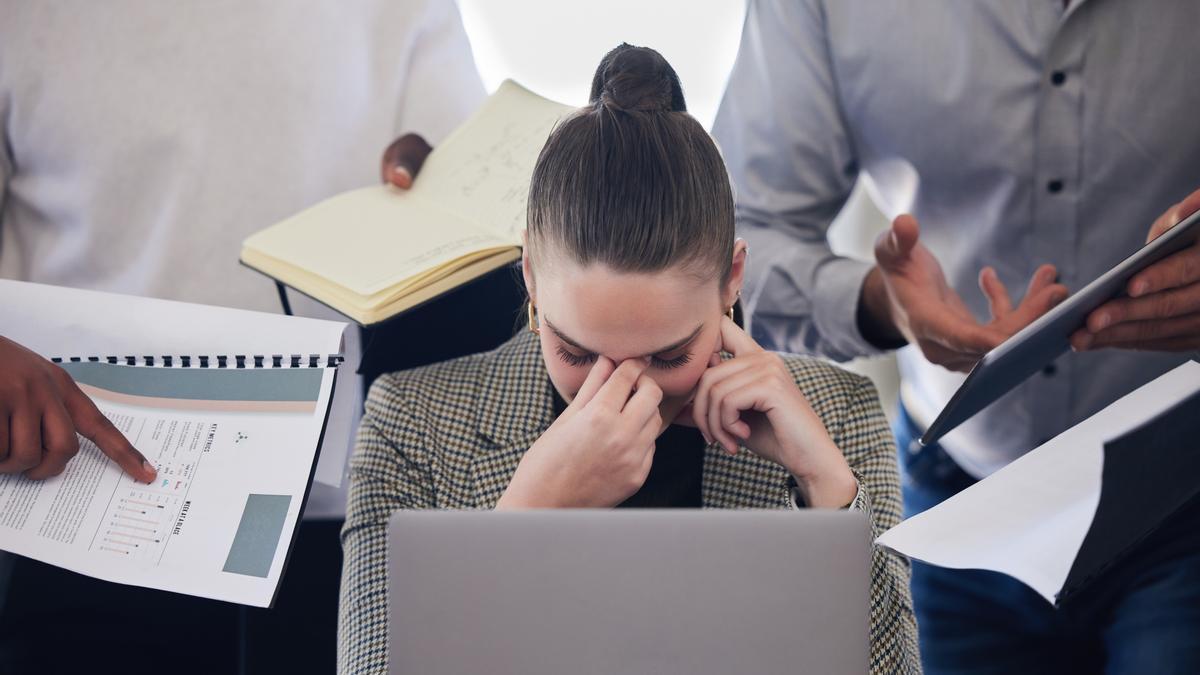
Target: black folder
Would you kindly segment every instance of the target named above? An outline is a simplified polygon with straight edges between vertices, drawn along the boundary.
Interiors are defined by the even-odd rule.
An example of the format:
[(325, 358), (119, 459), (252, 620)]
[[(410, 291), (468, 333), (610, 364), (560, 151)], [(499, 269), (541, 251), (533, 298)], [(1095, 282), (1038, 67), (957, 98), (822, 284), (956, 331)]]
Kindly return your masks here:
[(1200, 494), (1200, 392), (1197, 392), (1138, 427), (1105, 444), (1100, 500), (1092, 523), (1076, 556), (1063, 587), (1056, 597), (1058, 604), (1071, 597), (1136, 552), (1141, 544), (1166, 522), (1189, 506), (1195, 505)]

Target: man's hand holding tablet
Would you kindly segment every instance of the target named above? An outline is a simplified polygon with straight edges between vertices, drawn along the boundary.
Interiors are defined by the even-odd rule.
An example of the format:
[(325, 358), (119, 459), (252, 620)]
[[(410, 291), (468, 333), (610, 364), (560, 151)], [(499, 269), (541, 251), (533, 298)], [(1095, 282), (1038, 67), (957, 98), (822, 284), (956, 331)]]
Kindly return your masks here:
[[(1127, 297), (1114, 298), (1088, 314), (1085, 325), (1071, 336), (1071, 347), (1077, 351), (1111, 348), (1163, 351), (1187, 351), (1200, 349), (1200, 238), (1191, 245), (1147, 267), (1130, 278), (1125, 290)], [(1162, 214), (1151, 226), (1147, 239), (1148, 244), (1200, 208), (1200, 189)]]
[(929, 445), (1069, 349), (1112, 347), (1165, 351), (1187, 351), (1200, 346), (1200, 214), (1200, 191), (1166, 212), (1152, 226), (1148, 243), (985, 355), (924, 434), (921, 443)]

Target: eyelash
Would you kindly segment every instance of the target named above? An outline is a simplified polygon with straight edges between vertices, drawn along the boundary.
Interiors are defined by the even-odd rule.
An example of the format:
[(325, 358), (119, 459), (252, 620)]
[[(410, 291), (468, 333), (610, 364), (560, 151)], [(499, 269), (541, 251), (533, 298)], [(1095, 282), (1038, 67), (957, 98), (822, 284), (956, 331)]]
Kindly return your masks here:
[[(557, 353), (564, 362), (573, 367), (581, 367), (589, 365), (595, 362), (596, 358), (596, 354), (578, 355), (570, 352), (561, 346), (557, 347)], [(689, 352), (672, 359), (667, 360), (656, 357), (651, 357), (651, 365), (656, 368), (667, 370), (678, 368), (690, 363), (692, 356)]]

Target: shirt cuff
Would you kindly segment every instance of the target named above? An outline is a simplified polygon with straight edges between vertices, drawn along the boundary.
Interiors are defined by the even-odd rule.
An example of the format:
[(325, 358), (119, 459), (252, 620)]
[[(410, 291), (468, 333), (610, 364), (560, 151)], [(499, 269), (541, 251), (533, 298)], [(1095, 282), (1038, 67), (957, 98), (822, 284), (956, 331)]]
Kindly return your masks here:
[[(791, 505), (794, 510), (799, 510), (808, 508), (807, 504), (794, 477), (789, 476), (787, 483), (789, 497)], [(866, 510), (866, 493), (856, 475), (856, 493), (851, 502), (840, 510), (855, 512), (855, 511), (862, 512)]]

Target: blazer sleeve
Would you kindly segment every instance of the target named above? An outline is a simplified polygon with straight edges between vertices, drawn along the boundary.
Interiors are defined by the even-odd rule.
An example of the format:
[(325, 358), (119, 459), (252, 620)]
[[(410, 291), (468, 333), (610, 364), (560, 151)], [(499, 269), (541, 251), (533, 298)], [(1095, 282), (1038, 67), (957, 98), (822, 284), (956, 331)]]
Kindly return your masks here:
[[(873, 385), (868, 379), (862, 378), (851, 396), (841, 428), (835, 437), (859, 483), (862, 493), (859, 505), (870, 521), (872, 542), (884, 532), (900, 522), (902, 515), (902, 503), (894, 440)], [(870, 658), (872, 673), (921, 673), (917, 637), (917, 628), (910, 592), (910, 567), (907, 559), (872, 543)]]
[(359, 675), (386, 673), (388, 663), (387, 524), (395, 510), (431, 508), (437, 502), (428, 452), (423, 449), (427, 415), (418, 396), (408, 391), (402, 378), (384, 374), (370, 389), (350, 466), (350, 485), (346, 520), (342, 532), (343, 557), (338, 628), (338, 673)]

